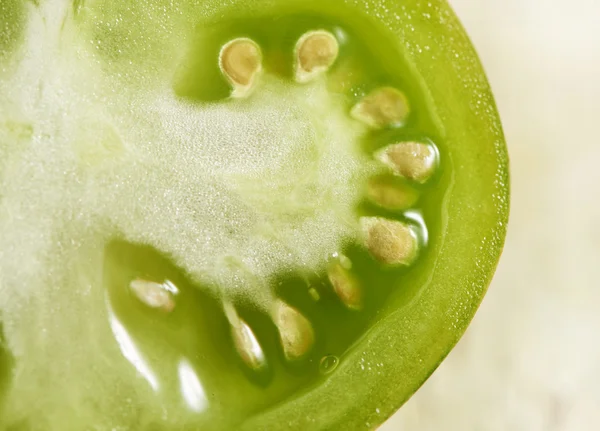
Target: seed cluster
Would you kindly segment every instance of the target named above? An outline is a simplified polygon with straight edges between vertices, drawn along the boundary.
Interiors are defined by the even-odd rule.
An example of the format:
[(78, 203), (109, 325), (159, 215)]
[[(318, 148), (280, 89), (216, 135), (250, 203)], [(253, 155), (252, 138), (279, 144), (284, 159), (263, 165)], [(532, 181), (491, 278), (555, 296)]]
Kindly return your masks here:
[[(415, 206), (420, 194), (412, 184), (424, 184), (433, 176), (438, 162), (437, 149), (430, 142), (400, 141), (391, 143), (375, 152), (373, 157), (386, 172), (370, 177), (365, 192), (366, 198), (375, 205), (388, 211), (399, 213)], [(404, 267), (411, 265), (418, 258), (420, 245), (417, 228), (404, 221), (378, 216), (366, 216), (359, 219), (360, 238), (365, 249), (383, 266)], [(374, 131), (397, 128), (405, 124), (410, 114), (410, 107), (407, 97), (397, 88), (385, 86), (374, 89), (362, 97), (349, 111), (349, 116)], [(257, 84), (263, 69), (261, 48), (252, 39), (238, 38), (226, 43), (221, 50), (219, 61), (221, 71), (232, 86), (232, 98), (249, 97)], [(340, 47), (335, 35), (325, 30), (313, 30), (302, 35), (296, 43), (294, 53), (295, 81), (304, 84), (324, 78), (339, 57)], [(309, 355), (315, 343), (315, 332), (311, 323), (301, 311), (280, 299), (273, 299), (268, 311), (277, 330), (283, 357), (290, 362), (301, 361)], [(336, 253), (327, 265), (327, 278), (333, 292), (348, 310), (359, 312), (364, 308), (365, 289), (352, 267), (352, 263), (347, 256)], [(248, 324), (240, 318), (233, 304), (227, 301), (224, 309), (231, 328), (232, 342), (239, 357), (248, 369), (259, 372), (267, 366), (267, 361), (258, 339)], [(172, 298), (164, 293), (158, 283), (133, 281), (132, 288), (142, 302), (151, 307), (171, 311), (174, 306)], [(320, 300), (320, 294), (312, 288), (311, 295), (316, 302)]]

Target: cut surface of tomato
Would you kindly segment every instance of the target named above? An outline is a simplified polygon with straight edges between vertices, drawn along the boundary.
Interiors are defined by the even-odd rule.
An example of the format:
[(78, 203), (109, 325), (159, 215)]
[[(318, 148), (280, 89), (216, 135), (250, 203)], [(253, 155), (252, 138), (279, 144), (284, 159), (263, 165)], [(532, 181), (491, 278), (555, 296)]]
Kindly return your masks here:
[(0, 10), (0, 88), (0, 428), (19, 430), (72, 430), (373, 429), (399, 408), (419, 387), (455, 345), (472, 318), (493, 275), (504, 242), (509, 206), (508, 159), (499, 118), (486, 78), (466, 34), (445, 1), (393, 0), (273, 0), (189, 1), (41, 0), (34, 2), (7, 1)]

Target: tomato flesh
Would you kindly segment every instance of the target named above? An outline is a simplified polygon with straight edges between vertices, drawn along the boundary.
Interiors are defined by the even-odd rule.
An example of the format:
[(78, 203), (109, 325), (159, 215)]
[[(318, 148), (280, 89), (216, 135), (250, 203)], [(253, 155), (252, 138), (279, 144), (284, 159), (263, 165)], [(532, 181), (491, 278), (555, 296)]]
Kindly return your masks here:
[[(1, 425), (18, 429), (370, 429), (381, 423), (418, 389), (462, 335), (484, 295), (500, 255), (508, 222), (508, 158), (494, 101), (479, 62), (460, 24), (444, 1), (162, 2), (159, 0), (132, 4), (105, 0), (71, 4), (58, 0), (23, 6), (8, 2), (10, 30), (0, 34), (0, 222), (6, 231), (3, 254), (0, 254), (0, 288), (6, 298), (1, 308), (5, 341), (0, 346), (0, 391), (5, 395)], [(356, 163), (354, 174), (348, 176), (347, 190), (355, 190), (339, 221), (352, 217), (349, 230), (340, 230), (339, 243), (322, 243), (322, 265), (307, 252), (303, 265), (267, 267), (263, 276), (234, 251), (223, 261), (224, 276), (209, 273), (213, 260), (195, 268), (191, 254), (195, 229), (184, 216), (165, 217), (165, 224), (173, 221), (165, 238), (150, 230), (154, 225), (144, 219), (160, 219), (178, 206), (161, 206), (185, 184), (189, 198), (172, 201), (184, 206), (209, 207), (208, 197), (193, 197), (203, 183), (183, 183), (168, 163), (186, 163), (183, 146), (165, 150), (162, 161), (167, 165), (140, 163), (140, 169), (128, 170), (151, 147), (143, 129), (152, 131), (163, 112), (147, 120), (134, 111), (159, 89), (182, 105), (202, 113), (204, 109), (224, 109), (242, 119), (255, 108), (266, 92), (284, 98), (272, 106), (284, 111), (286, 103), (305, 103), (308, 108), (292, 112), (317, 129), (339, 121), (339, 128), (332, 133), (347, 133), (354, 147), (343, 163)], [(276, 170), (259, 188), (247, 187), (252, 176), (226, 176), (246, 206), (265, 217), (268, 232), (276, 232), (281, 220), (291, 226), (315, 216), (330, 200), (307, 206), (322, 183), (307, 181), (306, 189), (294, 186), (310, 174)], [(65, 86), (74, 92), (57, 91), (62, 103), (74, 97), (73, 104), (64, 104), (75, 114), (86, 108), (93, 119), (59, 151), (73, 151), (76, 168), (64, 171), (64, 190), (77, 190), (63, 199), (47, 197), (57, 189), (45, 188), (44, 170), (53, 171), (49, 158), (46, 164), (28, 158), (37, 155), (35, 145), (52, 147), (70, 126), (50, 105), (32, 107), (18, 93), (19, 87), (36, 83), (43, 89)], [(396, 220), (414, 229), (416, 257), (396, 266), (347, 232), (359, 228), (360, 217)], [(231, 98), (231, 86), (218, 62), (222, 47), (235, 38), (249, 38), (261, 49), (263, 79), (246, 98)], [(295, 83), (294, 49), (305, 33), (317, 30), (336, 36), (340, 50), (321, 84)], [(419, 142), (430, 145), (436, 157), (435, 172), (421, 182), (384, 170), (371, 155), (391, 144)], [(353, 125), (351, 109), (379, 88), (393, 88), (405, 94), (410, 113), (402, 121)], [(145, 289), (169, 281), (177, 291), (161, 310), (150, 308), (126, 287), (135, 279)], [(39, 52), (57, 59), (43, 64), (48, 70), (33, 79), (26, 72), (34, 30), (56, 27)], [(366, 198), (369, 178), (383, 178), (392, 191), (410, 190), (413, 194), (391, 209)], [(9, 235), (20, 227), (14, 215), (21, 211), (25, 222), (29, 208), (47, 204), (55, 219), (42, 218), (23, 230), (32, 236)], [(235, 350), (237, 331), (248, 326), (260, 344), (258, 356), (250, 357)], [(327, 269), (339, 262), (357, 284), (356, 292), (338, 291)], [(95, 198), (95, 181), (114, 185), (114, 196)], [(140, 123), (139, 143), (126, 122), (133, 111)], [(56, 264), (33, 265), (48, 256), (66, 256), (61, 269)], [(319, 161), (324, 147), (313, 143), (300, 149), (317, 154), (308, 160)], [(277, 322), (296, 319), (296, 326), (286, 333)], [(241, 340), (242, 349), (251, 349), (254, 341), (248, 334)], [(18, 281), (35, 286), (31, 291), (18, 291)], [(328, 106), (340, 111), (325, 121), (315, 117), (330, 115)], [(85, 211), (95, 207), (107, 207), (108, 213)], [(269, 188), (287, 174), (291, 181)], [(15, 254), (34, 263), (18, 265)], [(34, 249), (43, 235), (46, 250)], [(159, 203), (150, 209), (142, 196)], [(70, 61), (82, 68), (71, 75)], [(243, 187), (235, 189), (232, 184), (242, 177)], [(242, 280), (241, 287), (224, 286)], [(289, 199), (291, 189), (300, 199)]]

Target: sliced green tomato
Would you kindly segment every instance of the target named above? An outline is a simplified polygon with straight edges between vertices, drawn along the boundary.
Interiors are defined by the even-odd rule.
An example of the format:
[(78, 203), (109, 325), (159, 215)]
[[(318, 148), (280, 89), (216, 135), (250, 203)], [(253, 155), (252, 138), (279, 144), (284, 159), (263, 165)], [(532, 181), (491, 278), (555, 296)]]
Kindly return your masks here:
[(274, 0), (190, 1), (43, 0), (0, 4), (0, 81), (0, 357), (0, 428), (16, 430), (74, 430), (373, 429), (384, 421), (412, 395), (441, 362), (465, 331), (489, 284), (503, 247), (508, 215), (508, 160), (500, 123), (487, 81), (469, 40), (445, 1), (389, 0)]

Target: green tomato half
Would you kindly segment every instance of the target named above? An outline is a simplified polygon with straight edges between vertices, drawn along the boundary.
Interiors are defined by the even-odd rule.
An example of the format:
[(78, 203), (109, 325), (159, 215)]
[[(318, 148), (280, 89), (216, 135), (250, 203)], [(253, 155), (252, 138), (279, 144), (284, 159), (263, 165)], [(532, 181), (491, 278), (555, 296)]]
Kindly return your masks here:
[(373, 429), (385, 421), (422, 385), (462, 336), (490, 283), (504, 243), (509, 207), (508, 158), (500, 121), (484, 72), (463, 28), (444, 0), (261, 0), (27, 1), (7, 0), (0, 5), (0, 428), (14, 430), (268, 430)]

